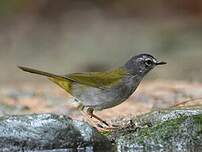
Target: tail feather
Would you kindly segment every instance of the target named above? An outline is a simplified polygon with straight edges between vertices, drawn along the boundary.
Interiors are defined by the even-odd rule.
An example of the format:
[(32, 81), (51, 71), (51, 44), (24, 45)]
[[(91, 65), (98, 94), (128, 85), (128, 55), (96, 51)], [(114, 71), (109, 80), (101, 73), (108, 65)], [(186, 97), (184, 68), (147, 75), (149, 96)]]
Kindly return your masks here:
[(58, 85), (64, 89), (68, 92), (71, 93), (71, 82), (75, 80), (71, 80), (70, 78), (58, 75), (53, 74), (46, 72), (30, 68), (21, 66), (19, 66), (17, 67), (24, 71), (32, 73), (41, 75), (46, 76), (50, 79), (48, 80), (50, 80)]
[(57, 75), (42, 71), (30, 68), (21, 66), (19, 66), (17, 67), (24, 71), (32, 73), (41, 75), (46, 76), (52, 78), (60, 78), (58, 77), (62, 78), (64, 77)]

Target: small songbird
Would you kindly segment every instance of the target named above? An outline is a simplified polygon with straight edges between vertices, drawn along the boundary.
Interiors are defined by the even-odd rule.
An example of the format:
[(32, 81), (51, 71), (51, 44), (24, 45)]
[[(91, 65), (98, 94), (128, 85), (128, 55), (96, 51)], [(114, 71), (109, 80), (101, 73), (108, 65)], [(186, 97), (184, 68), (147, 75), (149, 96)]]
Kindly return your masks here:
[(159, 61), (150, 54), (140, 54), (133, 57), (129, 60), (122, 66), (105, 72), (94, 72), (74, 73), (65, 75), (61, 75), (53, 74), (21, 66), (18, 67), (23, 70), (28, 72), (46, 76), (52, 81), (64, 89), (75, 98), (75, 100), (78, 104), (78, 109), (88, 114), (91, 118), (93, 117), (100, 121), (108, 126), (108, 123), (107, 123), (93, 113), (94, 110), (101, 110), (113, 107), (123, 102), (130, 97), (133, 92), (134, 92), (145, 75), (152, 69), (156, 66), (166, 64), (166, 62)]

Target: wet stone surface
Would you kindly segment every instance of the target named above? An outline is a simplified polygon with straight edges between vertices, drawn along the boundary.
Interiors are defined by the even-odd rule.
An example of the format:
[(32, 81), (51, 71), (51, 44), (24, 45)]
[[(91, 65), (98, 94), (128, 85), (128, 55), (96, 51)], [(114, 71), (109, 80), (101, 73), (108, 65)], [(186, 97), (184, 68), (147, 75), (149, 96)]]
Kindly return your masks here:
[(132, 117), (126, 120), (122, 119), (116, 121), (122, 125), (122, 128), (106, 132), (99, 132), (94, 128), (84, 122), (73, 120), (62, 115), (48, 114), (36, 114), (12, 116), (4, 116), (0, 117), (0, 151), (6, 152), (19, 151), (28, 151), (51, 152), (55, 151), (60, 152), (70, 152), (74, 151), (91, 152), (104, 151), (109, 152), (113, 151), (120, 152), (147, 151), (151, 152), (162, 151), (190, 152), (195, 151), (202, 151), (202, 106), (195, 106), (193, 107), (178, 107), (166, 109), (156, 110), (146, 114), (135, 117)]
[(111, 143), (107, 139), (107, 138), (98, 133), (97, 130), (88, 125), (87, 123), (78, 121), (74, 121), (69, 118), (62, 116), (51, 114), (31, 114), (33, 115), (10, 116), (5, 116), (0, 118), (0, 151), (6, 152), (21, 151), (59, 151), (63, 152), (76, 150), (79, 151), (99, 151), (99, 149), (103, 149), (105, 151), (111, 151)]

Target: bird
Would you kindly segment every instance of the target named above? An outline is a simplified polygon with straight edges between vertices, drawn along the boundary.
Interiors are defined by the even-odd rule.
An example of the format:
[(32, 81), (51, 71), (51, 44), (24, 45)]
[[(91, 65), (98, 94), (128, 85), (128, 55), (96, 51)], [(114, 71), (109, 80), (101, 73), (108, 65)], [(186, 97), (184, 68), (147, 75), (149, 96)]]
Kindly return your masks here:
[(143, 54), (139, 54), (132, 57), (123, 65), (113, 69), (107, 71), (101, 72), (92, 72), (72, 73), (64, 75), (53, 74), (35, 69), (23, 66), (17, 66), (22, 70), (28, 72), (45, 76), (50, 80), (58, 85), (64, 89), (68, 93), (74, 97), (77, 109), (85, 113), (92, 118), (92, 117), (98, 120), (107, 126), (109, 126), (109, 124), (98, 116), (94, 114), (94, 111), (99, 111), (110, 108), (114, 107), (120, 104), (130, 97), (136, 89), (146, 74), (156, 66), (167, 64), (163, 61), (159, 61), (150, 54), (144, 53)]

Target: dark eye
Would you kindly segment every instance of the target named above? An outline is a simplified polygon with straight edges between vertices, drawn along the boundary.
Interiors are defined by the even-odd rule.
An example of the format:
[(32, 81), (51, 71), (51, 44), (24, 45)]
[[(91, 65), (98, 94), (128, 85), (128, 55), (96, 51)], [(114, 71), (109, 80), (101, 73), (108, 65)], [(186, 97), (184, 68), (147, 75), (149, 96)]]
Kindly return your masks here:
[(145, 63), (145, 65), (150, 66), (154, 63), (153, 62), (152, 60), (146, 60)]

